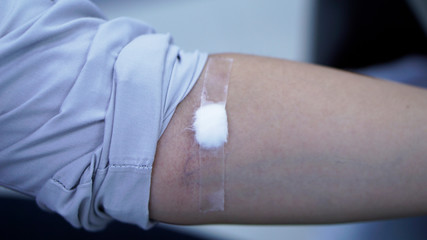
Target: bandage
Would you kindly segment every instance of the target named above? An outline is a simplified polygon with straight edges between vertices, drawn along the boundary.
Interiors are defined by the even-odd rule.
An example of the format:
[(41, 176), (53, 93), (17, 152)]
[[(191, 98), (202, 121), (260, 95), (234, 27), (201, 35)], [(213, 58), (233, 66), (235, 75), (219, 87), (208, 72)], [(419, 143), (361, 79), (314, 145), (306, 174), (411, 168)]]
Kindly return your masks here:
[(195, 139), (198, 144), (199, 170), (199, 207), (201, 212), (218, 211), (223, 211), (225, 204), (225, 158), (224, 147), (228, 137), (228, 126), (226, 110), (226, 105), (228, 90), (229, 79), (232, 67), (233, 59), (221, 57), (210, 57), (207, 63), (206, 70), (203, 79), (203, 87), (201, 97), (200, 107), (195, 113), (194, 118), (193, 129), (195, 133)]

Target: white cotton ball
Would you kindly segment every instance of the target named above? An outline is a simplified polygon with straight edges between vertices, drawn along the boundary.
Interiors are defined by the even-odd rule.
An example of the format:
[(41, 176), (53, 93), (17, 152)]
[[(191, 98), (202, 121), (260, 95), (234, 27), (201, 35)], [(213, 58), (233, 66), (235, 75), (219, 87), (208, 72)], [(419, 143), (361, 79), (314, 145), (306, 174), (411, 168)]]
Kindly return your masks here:
[(209, 149), (210, 148), (216, 148), (221, 146), (227, 142), (228, 132), (227, 116), (225, 108), (225, 104), (220, 104), (212, 103), (200, 107), (196, 112), (194, 118), (193, 129), (195, 132), (195, 137), (200, 146), (200, 147)]

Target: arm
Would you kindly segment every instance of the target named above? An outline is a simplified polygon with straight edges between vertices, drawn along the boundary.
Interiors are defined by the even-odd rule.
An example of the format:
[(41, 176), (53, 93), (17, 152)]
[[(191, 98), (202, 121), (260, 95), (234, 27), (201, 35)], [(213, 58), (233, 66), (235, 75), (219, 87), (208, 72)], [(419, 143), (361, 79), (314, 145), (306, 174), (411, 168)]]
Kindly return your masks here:
[(225, 212), (200, 213), (198, 209), (197, 164), (189, 149), (193, 142), (193, 133), (185, 129), (192, 124), (192, 116), (200, 101), (201, 81), (196, 84), (192, 91), (179, 106), (171, 122), (159, 142), (153, 172), (150, 202), (150, 217), (155, 220), (179, 224), (224, 223), (256, 223), (261, 224), (284, 223), (324, 223), (354, 221), (425, 214), (427, 210), (427, 125), (427, 94), (425, 90), (317, 66), (280, 60), (242, 55), (229, 55), (235, 59), (230, 81), (227, 105), (230, 134), (226, 149), (227, 154), (226, 167)]

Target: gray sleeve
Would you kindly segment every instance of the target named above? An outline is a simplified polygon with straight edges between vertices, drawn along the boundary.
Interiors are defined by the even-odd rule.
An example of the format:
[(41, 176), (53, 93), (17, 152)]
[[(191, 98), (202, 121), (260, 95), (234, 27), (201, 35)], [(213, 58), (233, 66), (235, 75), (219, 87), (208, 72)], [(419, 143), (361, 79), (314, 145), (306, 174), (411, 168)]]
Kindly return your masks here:
[(149, 228), (152, 224), (149, 219), (148, 207), (151, 173), (157, 142), (170, 120), (176, 107), (192, 88), (203, 68), (207, 55), (199, 52), (185, 53), (171, 43), (171, 37), (166, 34), (156, 34), (148, 25), (126, 18), (106, 21), (98, 9), (88, 0), (26, 0), (20, 1), (6, 0), (0, 14), (0, 95), (2, 99), (0, 103), (0, 184), (34, 197), (42, 208), (59, 213), (74, 226), (94, 230), (102, 229), (113, 219), (138, 225), (143, 228)]

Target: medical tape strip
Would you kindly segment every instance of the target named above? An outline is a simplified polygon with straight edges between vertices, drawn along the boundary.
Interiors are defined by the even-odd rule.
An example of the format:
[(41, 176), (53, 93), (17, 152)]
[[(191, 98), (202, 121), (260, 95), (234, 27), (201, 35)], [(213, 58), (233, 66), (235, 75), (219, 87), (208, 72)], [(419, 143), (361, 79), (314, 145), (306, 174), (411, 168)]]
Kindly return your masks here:
[[(219, 211), (223, 211), (225, 204), (225, 156), (224, 147), (228, 134), (228, 127), (225, 119), (226, 134), (225, 141), (218, 146), (208, 148), (199, 143), (199, 208), (201, 212)], [(201, 103), (200, 108), (208, 105), (215, 104), (223, 107), (224, 115), (227, 98), (229, 81), (233, 60), (232, 58), (216, 57), (215, 56), (209, 58), (206, 68), (201, 98)]]

